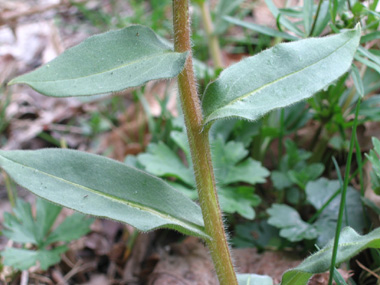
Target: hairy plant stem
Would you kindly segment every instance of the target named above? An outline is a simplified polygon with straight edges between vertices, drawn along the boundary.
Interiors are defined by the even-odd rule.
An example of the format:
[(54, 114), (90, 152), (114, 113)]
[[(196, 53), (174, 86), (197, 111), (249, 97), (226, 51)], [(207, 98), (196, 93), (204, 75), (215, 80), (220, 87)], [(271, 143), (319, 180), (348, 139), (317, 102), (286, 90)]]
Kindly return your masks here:
[(200, 5), (203, 24), (207, 35), (209, 48), (214, 65), (215, 68), (223, 68), (223, 63), (222, 56), (220, 48), (219, 40), (216, 34), (215, 33), (214, 27), (212, 22), (209, 8), (207, 3), (206, 1), (200, 4)]
[(237, 281), (233, 266), (225, 232), (218, 200), (217, 195), (209, 142), (208, 132), (203, 130), (203, 120), (200, 101), (197, 92), (192, 61), (190, 35), (190, 27), (189, 4), (188, 0), (173, 0), (173, 16), (175, 51), (180, 52), (190, 52), (183, 71), (178, 75), (178, 84), (181, 103), (184, 115), (187, 132), (192, 158), (200, 203), (205, 224), (206, 231), (211, 238), (210, 240), (206, 240), (221, 285), (232, 285), (237, 284)]

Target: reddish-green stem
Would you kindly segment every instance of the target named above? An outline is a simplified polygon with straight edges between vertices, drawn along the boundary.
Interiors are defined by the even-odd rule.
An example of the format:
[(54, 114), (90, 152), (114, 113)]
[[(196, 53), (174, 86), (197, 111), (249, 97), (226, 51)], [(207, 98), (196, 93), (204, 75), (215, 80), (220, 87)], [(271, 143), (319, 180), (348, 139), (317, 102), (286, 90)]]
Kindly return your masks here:
[(189, 5), (188, 0), (173, 0), (173, 14), (175, 51), (180, 52), (190, 52), (185, 67), (178, 77), (178, 83), (182, 107), (184, 115), (197, 185), (199, 195), (199, 199), (205, 223), (206, 232), (210, 235), (211, 239), (206, 241), (212, 257), (219, 280), (221, 285), (236, 285), (237, 281), (232, 262), (230, 251), (228, 245), (217, 195), (209, 142), (208, 133), (203, 131), (202, 114), (200, 101), (197, 92), (192, 60), (190, 36), (190, 26)]

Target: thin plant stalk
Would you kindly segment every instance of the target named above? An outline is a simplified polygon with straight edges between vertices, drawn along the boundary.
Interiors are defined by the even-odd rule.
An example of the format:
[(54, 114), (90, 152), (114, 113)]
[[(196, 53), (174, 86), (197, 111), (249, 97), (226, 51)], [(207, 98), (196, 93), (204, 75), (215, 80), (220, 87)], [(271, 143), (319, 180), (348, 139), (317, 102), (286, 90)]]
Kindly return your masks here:
[(362, 197), (364, 197), (365, 192), (364, 185), (364, 180), (363, 173), (362, 168), (363, 170), (363, 165), (361, 153), (361, 150), (357, 136), (356, 137), (355, 142), (356, 154), (356, 158), (358, 166), (359, 175), (360, 191)]
[(358, 119), (358, 115), (360, 107), (361, 100), (360, 98), (357, 102), (355, 113), (355, 117), (353, 127), (350, 144), (349, 151), (346, 164), (346, 168), (343, 187), (342, 192), (340, 205), (337, 224), (336, 229), (334, 244), (332, 257), (331, 261), (329, 281), (328, 284), (331, 285), (333, 280), (333, 276), (338, 248), (341, 229), (342, 227), (343, 217), (345, 206), (347, 189), (349, 181), (350, 173), (351, 163), (356, 137), (356, 131)]
[[(340, 187), (339, 190), (341, 192), (343, 188), (344, 184), (341, 174), (340, 169), (338, 163), (335, 158), (334, 156), (332, 159), (336, 170)], [(348, 215), (347, 206), (346, 204), (344, 211), (345, 215), (345, 220), (347, 226), (348, 224)], [(346, 201), (346, 196), (345, 199)], [(348, 181), (350, 181), (349, 179)]]
[(233, 285), (238, 284), (235, 273), (224, 227), (217, 194), (213, 168), (212, 164), (208, 132), (203, 130), (203, 120), (200, 102), (196, 86), (191, 53), (190, 28), (189, 4), (188, 0), (173, 0), (174, 47), (176, 52), (189, 52), (189, 54), (184, 69), (178, 76), (178, 84), (181, 103), (184, 115), (188, 138), (192, 157), (200, 204), (204, 219), (206, 232), (212, 238), (206, 241), (221, 285)]
[[(355, 96), (357, 89), (356, 91), (355, 85), (351, 90), (347, 97), (347, 98), (342, 107), (342, 113), (345, 113), (350, 106), (350, 105), (352, 101)], [(366, 71), (367, 67), (368, 66), (363, 64), (360, 69), (360, 76), (363, 77)]]
[(313, 22), (312, 27), (310, 31), (309, 36), (312, 36), (313, 32), (314, 32), (315, 28), (319, 15), (321, 7), (321, 5), (323, 1), (324, 0), (320, 0), (318, 5), (315, 17)]
[(15, 200), (16, 200), (15, 196), (16, 197), (14, 189), (12, 184), (11, 179), (4, 171), (2, 171), (4, 179), (7, 192), (7, 195), (10, 203), (13, 209), (14, 208), (16, 204)]
[(211, 18), (210, 10), (209, 9), (208, 4), (205, 0), (204, 2), (200, 4), (201, 13), (202, 17), (203, 24), (207, 35), (209, 48), (214, 65), (215, 69), (220, 69), (224, 66), (218, 37), (215, 32), (213, 24)]
[(341, 190), (342, 189), (339, 189), (334, 192), (334, 193), (323, 205), (307, 222), (307, 223), (311, 224), (315, 222), (316, 220), (327, 206), (338, 196)]

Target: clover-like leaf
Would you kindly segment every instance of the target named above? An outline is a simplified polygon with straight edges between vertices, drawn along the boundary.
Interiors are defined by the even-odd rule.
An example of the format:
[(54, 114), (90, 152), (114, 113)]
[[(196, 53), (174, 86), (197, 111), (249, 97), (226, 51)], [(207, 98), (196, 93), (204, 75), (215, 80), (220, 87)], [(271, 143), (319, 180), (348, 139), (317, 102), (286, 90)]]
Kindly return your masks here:
[(261, 163), (250, 158), (243, 160), (243, 158), (249, 153), (244, 147), (243, 143), (231, 141), (225, 143), (221, 138), (217, 138), (212, 143), (212, 155), (215, 168), (215, 174), (218, 182), (223, 185), (226, 185), (237, 182), (245, 182), (253, 185), (257, 183), (265, 183), (265, 177), (269, 176), (269, 171), (261, 165)]
[(268, 220), (268, 224), (272, 225), (280, 229), (280, 236), (284, 237), (293, 242), (299, 241), (305, 239), (314, 239), (319, 235), (315, 227), (303, 221), (296, 210), (286, 205), (274, 204), (267, 211), (270, 216)]
[(7, 248), (3, 251), (0, 254), (4, 259), (4, 264), (20, 270), (26, 270), (35, 265), (38, 261), (42, 270), (47, 270), (51, 266), (59, 262), (61, 259), (60, 255), (69, 249), (65, 246), (60, 246), (53, 249), (47, 250), (43, 249), (39, 250), (33, 250), (14, 248)]
[(161, 142), (157, 144), (151, 143), (148, 147), (147, 152), (142, 154), (138, 155), (137, 159), (140, 164), (144, 165), (145, 169), (149, 172), (160, 177), (174, 177), (190, 185), (194, 185), (195, 183), (194, 177), (192, 169), (185, 166), (177, 154), (171, 150), (168, 146)]
[[(317, 240), (317, 244), (320, 246), (324, 246), (335, 234), (340, 201), (341, 199), (341, 194), (339, 194), (325, 207), (314, 224), (319, 233)], [(317, 210), (321, 209), (330, 198), (334, 195), (336, 191), (340, 189), (340, 185), (338, 180), (329, 180), (325, 178), (321, 178), (317, 180), (309, 182), (306, 186), (306, 190), (307, 199)], [(346, 201), (347, 215), (344, 215), (343, 220), (343, 226), (349, 226), (356, 230), (357, 232), (362, 233), (366, 224), (365, 215), (362, 208), (360, 198), (360, 193), (352, 187), (347, 187)]]

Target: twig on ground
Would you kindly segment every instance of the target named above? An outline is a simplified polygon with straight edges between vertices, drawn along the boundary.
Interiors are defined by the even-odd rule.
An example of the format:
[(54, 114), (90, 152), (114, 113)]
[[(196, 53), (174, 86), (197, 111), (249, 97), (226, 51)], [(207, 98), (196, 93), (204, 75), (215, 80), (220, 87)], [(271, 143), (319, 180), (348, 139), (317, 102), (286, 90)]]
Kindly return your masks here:
[(356, 261), (356, 262), (360, 268), (361, 268), (369, 273), (375, 277), (379, 280), (380, 280), (380, 276), (373, 271), (368, 268), (361, 263), (357, 260)]

